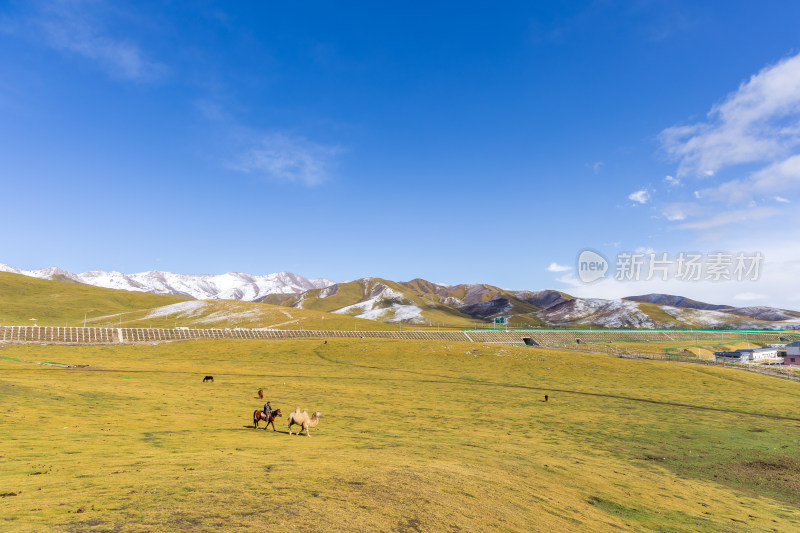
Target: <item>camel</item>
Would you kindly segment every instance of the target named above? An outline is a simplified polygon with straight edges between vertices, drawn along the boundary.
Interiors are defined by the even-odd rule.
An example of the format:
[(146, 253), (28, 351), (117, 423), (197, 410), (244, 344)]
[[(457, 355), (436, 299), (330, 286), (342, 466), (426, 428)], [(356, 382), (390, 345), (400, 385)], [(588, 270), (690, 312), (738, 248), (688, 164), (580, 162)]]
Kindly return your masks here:
[(298, 406), (288, 417), (288, 423), (289, 435), (292, 435), (292, 425), (297, 425), (301, 426), (301, 430), (296, 434), (300, 435), (304, 429), (310, 438), (309, 429), (310, 428), (316, 427), (322, 414), (319, 412), (315, 412), (310, 417), (305, 409), (301, 412)]

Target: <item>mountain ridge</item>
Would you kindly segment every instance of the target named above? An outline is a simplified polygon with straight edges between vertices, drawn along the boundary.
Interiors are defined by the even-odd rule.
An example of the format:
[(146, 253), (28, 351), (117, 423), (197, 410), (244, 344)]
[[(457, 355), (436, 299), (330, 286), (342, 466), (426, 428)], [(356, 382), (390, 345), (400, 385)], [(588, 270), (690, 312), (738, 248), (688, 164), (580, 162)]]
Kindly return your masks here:
[(0, 271), (10, 272), (43, 279), (69, 280), (99, 287), (160, 294), (168, 294), (199, 299), (227, 299), (253, 301), (268, 294), (280, 293), (287, 294), (296, 294), (310, 289), (323, 287), (333, 284), (332, 280), (321, 278), (310, 279), (288, 272), (281, 272), (264, 275), (256, 275), (240, 272), (231, 272), (219, 275), (208, 274), (190, 275), (161, 271), (149, 271), (133, 274), (126, 274), (115, 271), (92, 270), (79, 274), (69, 272), (58, 267), (51, 267), (30, 271), (26, 271), (0, 263)]
[(502, 315), (514, 327), (694, 328), (764, 328), (779, 329), (788, 324), (800, 323), (800, 312), (763, 306), (739, 307), (706, 303), (681, 296), (665, 294), (647, 294), (616, 299), (578, 298), (557, 290), (510, 290), (483, 283), (445, 285), (417, 278), (402, 283), (374, 277), (338, 283), (326, 278), (309, 279), (289, 272), (281, 272), (259, 276), (241, 272), (234, 272), (218, 275), (186, 275), (160, 271), (151, 271), (133, 274), (95, 270), (77, 274), (56, 267), (27, 271), (0, 264), (0, 270), (38, 278), (77, 282), (100, 287), (175, 296), (200, 300), (238, 300), (332, 313), (388, 323), (467, 327), (483, 325)]

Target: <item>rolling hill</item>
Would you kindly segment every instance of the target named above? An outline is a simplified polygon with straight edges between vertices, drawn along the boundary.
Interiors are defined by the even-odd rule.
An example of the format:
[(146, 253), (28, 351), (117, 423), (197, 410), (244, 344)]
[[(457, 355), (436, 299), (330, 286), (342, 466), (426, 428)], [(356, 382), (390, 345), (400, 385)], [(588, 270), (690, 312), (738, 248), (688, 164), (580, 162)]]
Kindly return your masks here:
[[(92, 271), (77, 275), (55, 267), (32, 271), (24, 271), (0, 264), (0, 270), (37, 278), (67, 281), (76, 286), (98, 285), (120, 289), (129, 294), (120, 301), (140, 302), (129, 293), (166, 295), (173, 298), (167, 305), (191, 298), (204, 301), (205, 305), (193, 307), (188, 315), (185, 308), (172, 320), (173, 324), (187, 319), (210, 324), (234, 324), (236, 320), (259, 327), (282, 322), (266, 316), (264, 309), (252, 305), (265, 304), (283, 307), (286, 314), (301, 316), (299, 310), (326, 313), (338, 323), (359, 319), (372, 323), (362, 329), (375, 329), (377, 324), (459, 328), (486, 327), (497, 317), (506, 317), (512, 327), (676, 328), (782, 329), (800, 323), (800, 312), (768, 307), (735, 307), (697, 301), (685, 297), (665, 294), (651, 294), (615, 299), (580, 298), (555, 290), (509, 290), (486, 284), (438, 284), (419, 278), (404, 282), (369, 277), (338, 284), (325, 278), (309, 279), (287, 272), (259, 276), (243, 273), (195, 276), (153, 271), (130, 275), (114, 272)], [(80, 314), (89, 308), (77, 302), (73, 314)], [(304, 320), (305, 325), (323, 319), (309, 315)], [(244, 319), (254, 313), (261, 318)]]
[(176, 326), (210, 328), (340, 329), (361, 330), (392, 329), (398, 327), (375, 321), (305, 309), (299, 309), (235, 300), (197, 300), (181, 297), (96, 287), (72, 281), (45, 280), (0, 271), (0, 325), (78, 326), (129, 327), (154, 327), (171, 328)]

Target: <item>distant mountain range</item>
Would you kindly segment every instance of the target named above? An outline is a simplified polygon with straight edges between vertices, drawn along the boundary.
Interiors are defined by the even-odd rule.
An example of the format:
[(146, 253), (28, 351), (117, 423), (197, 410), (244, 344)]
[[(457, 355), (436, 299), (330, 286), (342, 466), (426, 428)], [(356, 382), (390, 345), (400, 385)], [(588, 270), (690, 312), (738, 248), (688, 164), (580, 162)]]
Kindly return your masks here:
[(249, 301), (342, 314), (389, 323), (424, 324), (470, 327), (483, 324), (498, 316), (508, 317), (511, 327), (681, 328), (783, 328), (800, 323), (800, 313), (771, 307), (736, 307), (706, 303), (675, 295), (651, 294), (610, 300), (574, 297), (566, 293), (553, 290), (531, 291), (512, 291), (485, 284), (442, 285), (421, 279), (401, 283), (372, 277), (340, 283), (324, 278), (312, 279), (286, 272), (258, 276), (244, 273), (230, 273), (219, 275), (186, 275), (156, 271), (131, 274), (116, 272), (92, 271), (76, 274), (54, 267), (26, 272), (0, 263), (0, 270), (39, 278), (82, 283), (107, 288), (181, 296), (200, 300), (221, 299)]
[(326, 287), (333, 284), (333, 280), (323, 279), (312, 279), (286, 272), (275, 273), (261, 276), (242, 273), (228, 273), (220, 275), (187, 275), (158, 271), (151, 271), (134, 274), (128, 274), (98, 270), (76, 274), (54, 267), (30, 271), (25, 271), (0, 263), (0, 270), (38, 278), (77, 282), (107, 288), (162, 294), (178, 295), (196, 299), (227, 299), (253, 301), (271, 294), (298, 294), (310, 289)]

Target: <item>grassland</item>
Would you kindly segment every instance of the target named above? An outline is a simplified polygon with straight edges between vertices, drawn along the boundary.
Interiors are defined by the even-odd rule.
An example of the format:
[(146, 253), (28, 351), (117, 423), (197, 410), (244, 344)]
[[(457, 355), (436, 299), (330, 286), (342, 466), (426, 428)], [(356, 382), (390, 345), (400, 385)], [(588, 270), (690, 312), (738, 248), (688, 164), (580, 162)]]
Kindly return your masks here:
[[(674, 531), (796, 531), (800, 526), (800, 386), (795, 382), (728, 369), (491, 345), (357, 339), (320, 341), (200, 341), (151, 346), (5, 346), (0, 349), (0, 494), (0, 531), (275, 530), (281, 528), (322, 531), (599, 531), (612, 529)], [(263, 403), (254, 395), (259, 386), (285, 415), (296, 406), (322, 411), (323, 419), (310, 437), (288, 437), (282, 417), (277, 432), (252, 429), (252, 411)], [(83, 366), (76, 368), (32, 364), (44, 361)], [(213, 384), (200, 382), (207, 373), (215, 377)]]
[(669, 353), (674, 354), (679, 353), (699, 355), (704, 358), (714, 358), (714, 351), (731, 351), (748, 348), (761, 348), (766, 346), (766, 342), (755, 343), (745, 340), (744, 334), (737, 334), (731, 333), (728, 340), (685, 340), (653, 341), (625, 340), (597, 343), (612, 346), (634, 353), (647, 353), (658, 354)]
[(331, 313), (250, 302), (227, 300), (198, 301), (179, 297), (102, 288), (73, 282), (45, 280), (0, 271), (0, 325), (77, 326), (124, 327), (153, 327), (172, 328), (176, 326), (208, 328), (229, 328), (238, 327), (251, 328), (357, 330), (363, 331), (400, 329), (400, 326)]
[(390, 324), (338, 314), (258, 303), (229, 300), (185, 301), (179, 305), (133, 311), (107, 316), (92, 317), (86, 325), (155, 328), (191, 327), (200, 328), (236, 328), (310, 329), (321, 330), (355, 330), (364, 331), (401, 329), (400, 325)]
[(36, 323), (43, 326), (83, 325), (84, 316), (114, 315), (178, 303), (186, 299), (178, 297), (101, 288), (72, 282), (44, 280), (11, 273), (0, 272), (0, 324), (29, 325)]
[[(368, 298), (377, 285), (383, 285), (403, 296), (395, 301), (386, 297), (382, 302), (383, 308), (389, 308), (393, 303), (417, 305), (422, 311), (423, 324), (413, 324), (413, 328), (422, 329), (429, 327), (438, 327), (452, 329), (460, 329), (472, 327), (478, 324), (486, 325), (486, 321), (476, 319), (453, 308), (439, 303), (440, 298), (429, 295), (423, 296), (415, 293), (402, 284), (379, 278), (365, 278), (365, 279), (337, 284), (335, 293), (321, 297), (322, 292), (329, 293), (327, 289), (313, 289), (300, 296), (289, 297), (282, 295), (269, 295), (265, 302), (284, 305), (302, 298), (302, 307), (306, 309), (329, 312), (355, 304), (363, 299)], [(391, 309), (387, 309), (387, 318), (392, 316)], [(354, 313), (360, 314), (364, 310), (353, 310)]]

